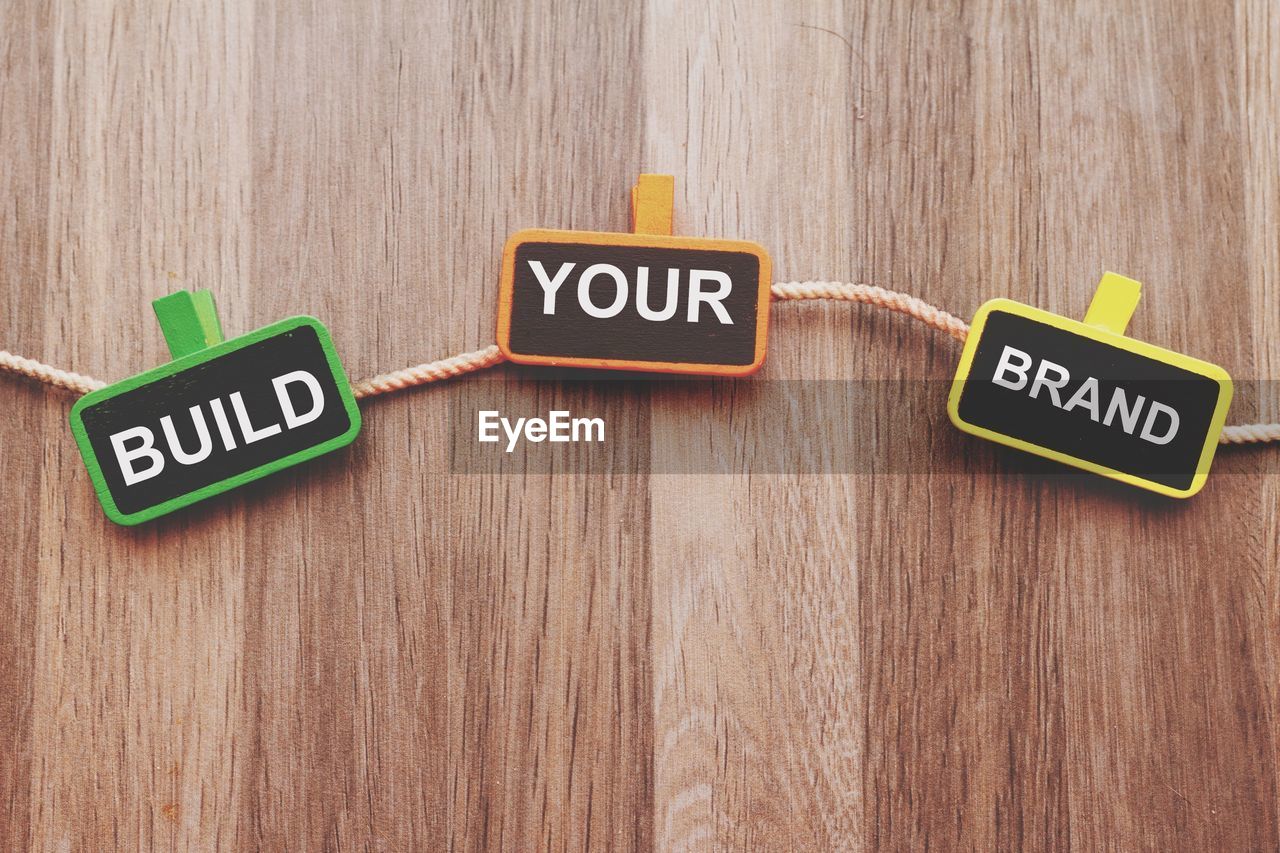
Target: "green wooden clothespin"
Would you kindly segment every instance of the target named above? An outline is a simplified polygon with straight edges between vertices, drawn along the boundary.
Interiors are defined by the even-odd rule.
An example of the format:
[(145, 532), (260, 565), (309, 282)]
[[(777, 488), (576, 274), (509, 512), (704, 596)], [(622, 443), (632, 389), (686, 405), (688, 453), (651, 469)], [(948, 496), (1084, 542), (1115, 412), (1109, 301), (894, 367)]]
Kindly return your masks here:
[(152, 306), (170, 351), (172, 359), (177, 360), (224, 341), (223, 331), (219, 320), (211, 291), (207, 290), (179, 291), (152, 301)]
[(150, 520), (350, 444), (359, 432), (361, 420), (352, 390), (326, 329), (316, 318), (301, 316), (289, 318), (226, 341), (210, 290), (175, 292), (151, 303), (173, 360), (85, 395), (72, 407), (70, 426), (107, 517), (126, 526)]

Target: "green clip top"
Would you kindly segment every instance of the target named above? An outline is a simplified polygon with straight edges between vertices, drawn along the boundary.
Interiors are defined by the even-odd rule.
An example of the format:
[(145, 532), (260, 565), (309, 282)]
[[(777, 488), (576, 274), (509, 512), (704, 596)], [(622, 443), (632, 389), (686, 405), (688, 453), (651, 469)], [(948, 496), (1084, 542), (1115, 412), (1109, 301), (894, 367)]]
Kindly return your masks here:
[(154, 300), (152, 305), (173, 359), (176, 360), (223, 342), (224, 338), (211, 290), (179, 291)]

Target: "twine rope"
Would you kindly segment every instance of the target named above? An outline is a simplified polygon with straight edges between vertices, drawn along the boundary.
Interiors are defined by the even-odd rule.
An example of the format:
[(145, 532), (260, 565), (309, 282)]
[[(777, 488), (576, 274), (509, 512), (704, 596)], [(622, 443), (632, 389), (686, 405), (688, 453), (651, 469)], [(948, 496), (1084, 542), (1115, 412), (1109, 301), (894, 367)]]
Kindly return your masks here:
[(4, 350), (0, 350), (0, 369), (55, 387), (82, 394), (105, 387), (106, 383), (94, 378), (57, 368), (35, 360), (16, 355)]
[(479, 350), (405, 368), (353, 383), (354, 397), (362, 399), (388, 393), (423, 384), (450, 379), (503, 363), (506, 359), (496, 344)]
[[(966, 339), (970, 327), (964, 320), (914, 296), (870, 285), (829, 281), (795, 281), (775, 283), (771, 289), (773, 300), (783, 301), (830, 300), (865, 304), (902, 314), (962, 342)], [(429, 383), (447, 380), (498, 365), (506, 360), (495, 344), (482, 349), (404, 368), (353, 383), (354, 397), (364, 399)], [(78, 394), (83, 394), (105, 387), (106, 383), (95, 378), (64, 370), (0, 349), (0, 370)], [(1226, 425), (1218, 441), (1226, 446), (1280, 441), (1280, 423)]]
[(780, 301), (799, 300), (831, 300), (861, 303), (904, 314), (926, 325), (943, 332), (962, 342), (967, 338), (969, 326), (964, 320), (914, 296), (871, 285), (825, 281), (805, 281), (801, 282), (786, 282), (774, 284), (771, 289), (773, 298)]

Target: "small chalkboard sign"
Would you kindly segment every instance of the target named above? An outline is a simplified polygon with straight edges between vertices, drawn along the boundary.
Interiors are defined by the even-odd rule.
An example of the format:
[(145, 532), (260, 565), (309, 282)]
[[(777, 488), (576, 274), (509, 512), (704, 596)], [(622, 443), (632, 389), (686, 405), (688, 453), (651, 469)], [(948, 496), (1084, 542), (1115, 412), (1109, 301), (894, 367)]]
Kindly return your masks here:
[(104, 510), (112, 520), (125, 526), (144, 522), (349, 444), (358, 434), (362, 422), (349, 383), (325, 327), (312, 317), (292, 317), (223, 343), (208, 292), (179, 293), (157, 301), (156, 310), (176, 360), (82, 397), (72, 408), (71, 427)]
[(955, 425), (963, 431), (1170, 496), (1187, 498), (1203, 488), (1232, 395), (1231, 377), (1218, 366), (1124, 336), (1123, 331), (1137, 303), (1140, 284), (1108, 272), (1083, 323), (1002, 298), (985, 303), (975, 315), (950, 394), (948, 412)]
[(762, 365), (766, 350), (771, 278), (770, 258), (760, 246), (750, 242), (671, 237), (672, 177), (643, 175), (632, 193), (636, 234), (533, 229), (512, 235), (504, 252), (499, 307), (498, 346), (509, 359), (518, 363), (729, 376), (749, 375)]

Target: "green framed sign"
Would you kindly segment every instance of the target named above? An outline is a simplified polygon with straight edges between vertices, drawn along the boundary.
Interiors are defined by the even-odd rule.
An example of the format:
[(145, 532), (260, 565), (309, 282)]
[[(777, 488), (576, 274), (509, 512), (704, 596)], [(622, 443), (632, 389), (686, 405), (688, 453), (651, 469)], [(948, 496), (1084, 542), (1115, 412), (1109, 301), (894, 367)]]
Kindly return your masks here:
[(178, 292), (153, 303), (175, 360), (79, 398), (71, 410), (70, 425), (104, 511), (112, 521), (126, 526), (145, 522), (350, 444), (361, 429), (361, 416), (346, 375), (325, 327), (316, 319), (304, 316), (291, 317), (229, 341), (223, 341), (210, 293)]

